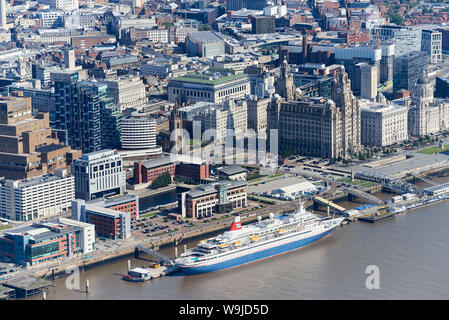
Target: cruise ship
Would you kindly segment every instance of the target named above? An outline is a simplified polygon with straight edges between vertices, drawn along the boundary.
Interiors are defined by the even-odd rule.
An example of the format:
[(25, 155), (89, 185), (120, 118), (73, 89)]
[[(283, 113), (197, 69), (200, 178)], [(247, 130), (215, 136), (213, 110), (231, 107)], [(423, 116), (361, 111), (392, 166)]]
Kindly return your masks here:
[(232, 268), (288, 252), (309, 245), (331, 233), (345, 219), (341, 218), (321, 217), (305, 210), (301, 203), (297, 211), (276, 216), (271, 212), (269, 218), (262, 220), (259, 215), (257, 222), (242, 227), (240, 217), (236, 216), (235, 220), (231, 226), (230, 230), (216, 237), (201, 241), (196, 248), (190, 249), (175, 260), (175, 265), (186, 274), (193, 274), (217, 271)]

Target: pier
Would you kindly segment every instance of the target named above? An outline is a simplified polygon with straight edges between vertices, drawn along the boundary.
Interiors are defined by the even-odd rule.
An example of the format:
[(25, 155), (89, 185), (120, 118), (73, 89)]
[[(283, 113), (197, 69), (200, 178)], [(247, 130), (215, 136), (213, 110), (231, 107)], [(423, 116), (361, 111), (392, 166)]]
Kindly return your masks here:
[[(2, 286), (13, 290), (14, 292), (14, 298), (27, 298), (36, 295), (40, 294), (44, 294), (44, 292), (48, 292), (48, 287), (53, 286), (53, 283), (47, 280), (30, 276), (22, 278), (12, 279), (3, 283)], [(11, 296), (12, 296), (12, 291), (4, 290)]]

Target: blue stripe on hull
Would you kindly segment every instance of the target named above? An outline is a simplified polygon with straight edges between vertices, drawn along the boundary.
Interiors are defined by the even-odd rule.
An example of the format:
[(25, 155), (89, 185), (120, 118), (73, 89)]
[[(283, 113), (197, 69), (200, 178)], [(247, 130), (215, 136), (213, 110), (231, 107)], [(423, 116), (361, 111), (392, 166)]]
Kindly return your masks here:
[(231, 268), (273, 256), (304, 247), (332, 233), (333, 229), (331, 229), (325, 232), (311, 237), (282, 245), (257, 252), (253, 253), (230, 260), (222, 262), (201, 267), (195, 267), (185, 268), (181, 267), (181, 271), (185, 274), (194, 274), (210, 272), (222, 270)]

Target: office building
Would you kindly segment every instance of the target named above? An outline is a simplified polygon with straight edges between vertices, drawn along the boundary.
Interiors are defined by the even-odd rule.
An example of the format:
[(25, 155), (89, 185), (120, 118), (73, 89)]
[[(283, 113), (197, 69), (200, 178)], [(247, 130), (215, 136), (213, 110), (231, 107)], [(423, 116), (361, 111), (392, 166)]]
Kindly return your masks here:
[(9, 230), (0, 238), (0, 257), (11, 263), (26, 266), (31, 266), (64, 258), (70, 258), (74, 256), (89, 253), (94, 250), (95, 242), (94, 225), (71, 220), (71, 219), (60, 218), (59, 220), (43, 223), (35, 224), (31, 226), (21, 227)]
[(365, 100), (361, 100), (361, 141), (363, 145), (368, 146), (382, 147), (392, 145), (396, 143), (400, 143), (408, 139), (408, 107), (403, 105), (385, 104)]
[(50, 129), (48, 113), (40, 113), (34, 117), (32, 115), (31, 102), (31, 98), (26, 98), (19, 96), (10, 96), (8, 97), (0, 97), (0, 175), (8, 179), (20, 179), (38, 176), (44, 174), (53, 172), (59, 168), (68, 168), (73, 160), (81, 155), (81, 151), (74, 151), (68, 146), (61, 143), (58, 135), (54, 130)]
[(240, 10), (244, 8), (251, 10), (263, 10), (268, 5), (268, 1), (266, 0), (228, 0), (226, 3), (226, 9), (229, 11), (236, 11)]
[[(351, 84), (347, 74), (343, 72), (335, 77), (331, 89), (331, 99), (303, 97), (301, 89), (297, 88), (292, 99), (284, 99), (276, 94), (273, 99), (268, 112), (268, 128), (278, 130), (277, 144), (280, 152), (294, 150), (298, 155), (315, 156), (329, 159), (348, 156), (360, 148), (361, 144), (360, 135), (360, 107), (350, 88)], [(294, 88), (290, 87), (287, 91), (291, 92)]]
[(361, 98), (367, 99), (374, 100), (377, 95), (378, 79), (378, 67), (366, 64), (367, 63), (363, 63), (360, 67), (360, 94)]
[(267, 112), (271, 99), (269, 98), (258, 98), (257, 96), (251, 95), (247, 103), (247, 118), (248, 116), (247, 125), (248, 129), (253, 129), (257, 134), (266, 133), (267, 129), (268, 129), (267, 124)]
[(72, 166), (72, 173), (75, 178), (75, 195), (77, 199), (83, 199), (87, 201), (113, 195), (125, 193), (126, 187), (126, 178), (121, 157), (112, 150), (103, 150), (101, 151), (85, 154), (74, 162)]
[(137, 195), (127, 194), (122, 194), (118, 195), (115, 195), (108, 197), (92, 200), (86, 202), (88, 205), (105, 208), (122, 212), (129, 212), (131, 220), (139, 219), (139, 199)]
[(76, 221), (86, 222), (95, 226), (95, 234), (101, 238), (106, 238), (115, 240), (120, 239), (125, 239), (131, 237), (131, 216), (129, 212), (125, 211), (120, 211), (87, 203), (84, 200), (79, 199), (72, 201), (72, 219)]
[(423, 29), (422, 31), (421, 50), (427, 53), (429, 57), (429, 62), (433, 64), (441, 63), (442, 57), (442, 32), (435, 30), (427, 30)]
[(394, 61), (393, 88), (395, 92), (401, 89), (404, 89), (412, 92), (419, 79), (420, 79), (426, 67), (428, 62), (428, 58), (426, 52), (414, 51), (395, 58)]
[(240, 74), (224, 73), (210, 69), (200, 74), (189, 74), (179, 77), (170, 79), (168, 83), (168, 100), (179, 104), (186, 103), (190, 104), (201, 101), (216, 103), (221, 103), (227, 99), (241, 99), (250, 94), (250, 83), (246, 74)]
[(142, 184), (142, 183), (150, 185), (155, 180), (162, 175), (168, 173), (172, 179), (174, 178), (176, 165), (169, 155), (161, 158), (152, 159), (141, 162), (134, 162), (134, 184)]
[(449, 99), (434, 98), (434, 86), (427, 76), (421, 76), (416, 85), (412, 99), (412, 104), (409, 110), (409, 134), (415, 136), (423, 136), (440, 132), (449, 128)]
[(32, 221), (36, 219), (57, 215), (65, 211), (70, 208), (71, 202), (75, 197), (74, 187), (74, 177), (67, 174), (66, 170), (57, 169), (54, 174), (45, 175), (21, 180), (6, 180), (0, 181), (0, 200), (0, 213), (1, 217), (18, 221)]
[(104, 82), (108, 85), (108, 96), (113, 98), (114, 103), (119, 105), (121, 111), (127, 108), (136, 107), (140, 106), (147, 101), (146, 95), (145, 86), (142, 80), (139, 76), (129, 75), (111, 79), (111, 78)]
[(186, 37), (186, 47), (188, 54), (192, 56), (207, 57), (213, 57), (225, 54), (225, 44), (222, 38), (214, 32), (208, 31), (195, 31), (193, 32), (189, 32)]
[(132, 115), (123, 119), (121, 129), (121, 148), (124, 149), (134, 150), (145, 149), (150, 149), (157, 153), (160, 148), (156, 144), (156, 120), (148, 115), (144, 113), (134, 112)]
[(252, 26), (252, 33), (255, 34), (267, 34), (274, 33), (276, 32), (275, 21), (276, 20), (274, 16), (253, 16), (251, 20)]
[(237, 208), (242, 208), (247, 206), (247, 182), (243, 180), (233, 180), (231, 181), (221, 182), (213, 184), (203, 185), (188, 192), (182, 193), (178, 195), (178, 207), (180, 211), (179, 213), (184, 217), (199, 218), (208, 217), (215, 213), (229, 212)]
[(411, 26), (400, 26), (393, 24), (388, 24), (377, 27), (375, 27), (370, 30), (372, 39), (376, 40), (379, 35), (379, 43), (394, 44), (394, 56), (397, 57), (407, 54), (412, 51), (421, 51), (421, 44), (422, 34), (421, 30), (415, 27)]

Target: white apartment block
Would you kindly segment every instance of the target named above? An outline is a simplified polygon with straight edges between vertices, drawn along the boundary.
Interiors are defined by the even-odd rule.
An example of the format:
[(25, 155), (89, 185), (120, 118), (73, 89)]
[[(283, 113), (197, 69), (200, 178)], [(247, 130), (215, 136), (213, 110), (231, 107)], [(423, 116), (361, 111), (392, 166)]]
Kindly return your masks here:
[(76, 160), (72, 165), (72, 173), (75, 178), (75, 195), (77, 199), (91, 200), (105, 197), (111, 195), (124, 193), (126, 189), (126, 179), (121, 156), (112, 150), (104, 150), (85, 154)]
[(66, 174), (66, 171), (57, 169), (54, 175), (47, 175), (31, 178), (24, 180), (5, 180), (0, 183), (0, 217), (18, 221), (31, 221), (40, 218), (52, 216), (60, 214), (71, 206), (71, 202), (75, 197), (75, 186), (74, 177)]
[(408, 139), (408, 110), (407, 106), (395, 105), (391, 104), (387, 105), (383, 104), (370, 102), (364, 99), (360, 99), (361, 111), (361, 144), (368, 146), (374, 146), (379, 147), (388, 146)]

